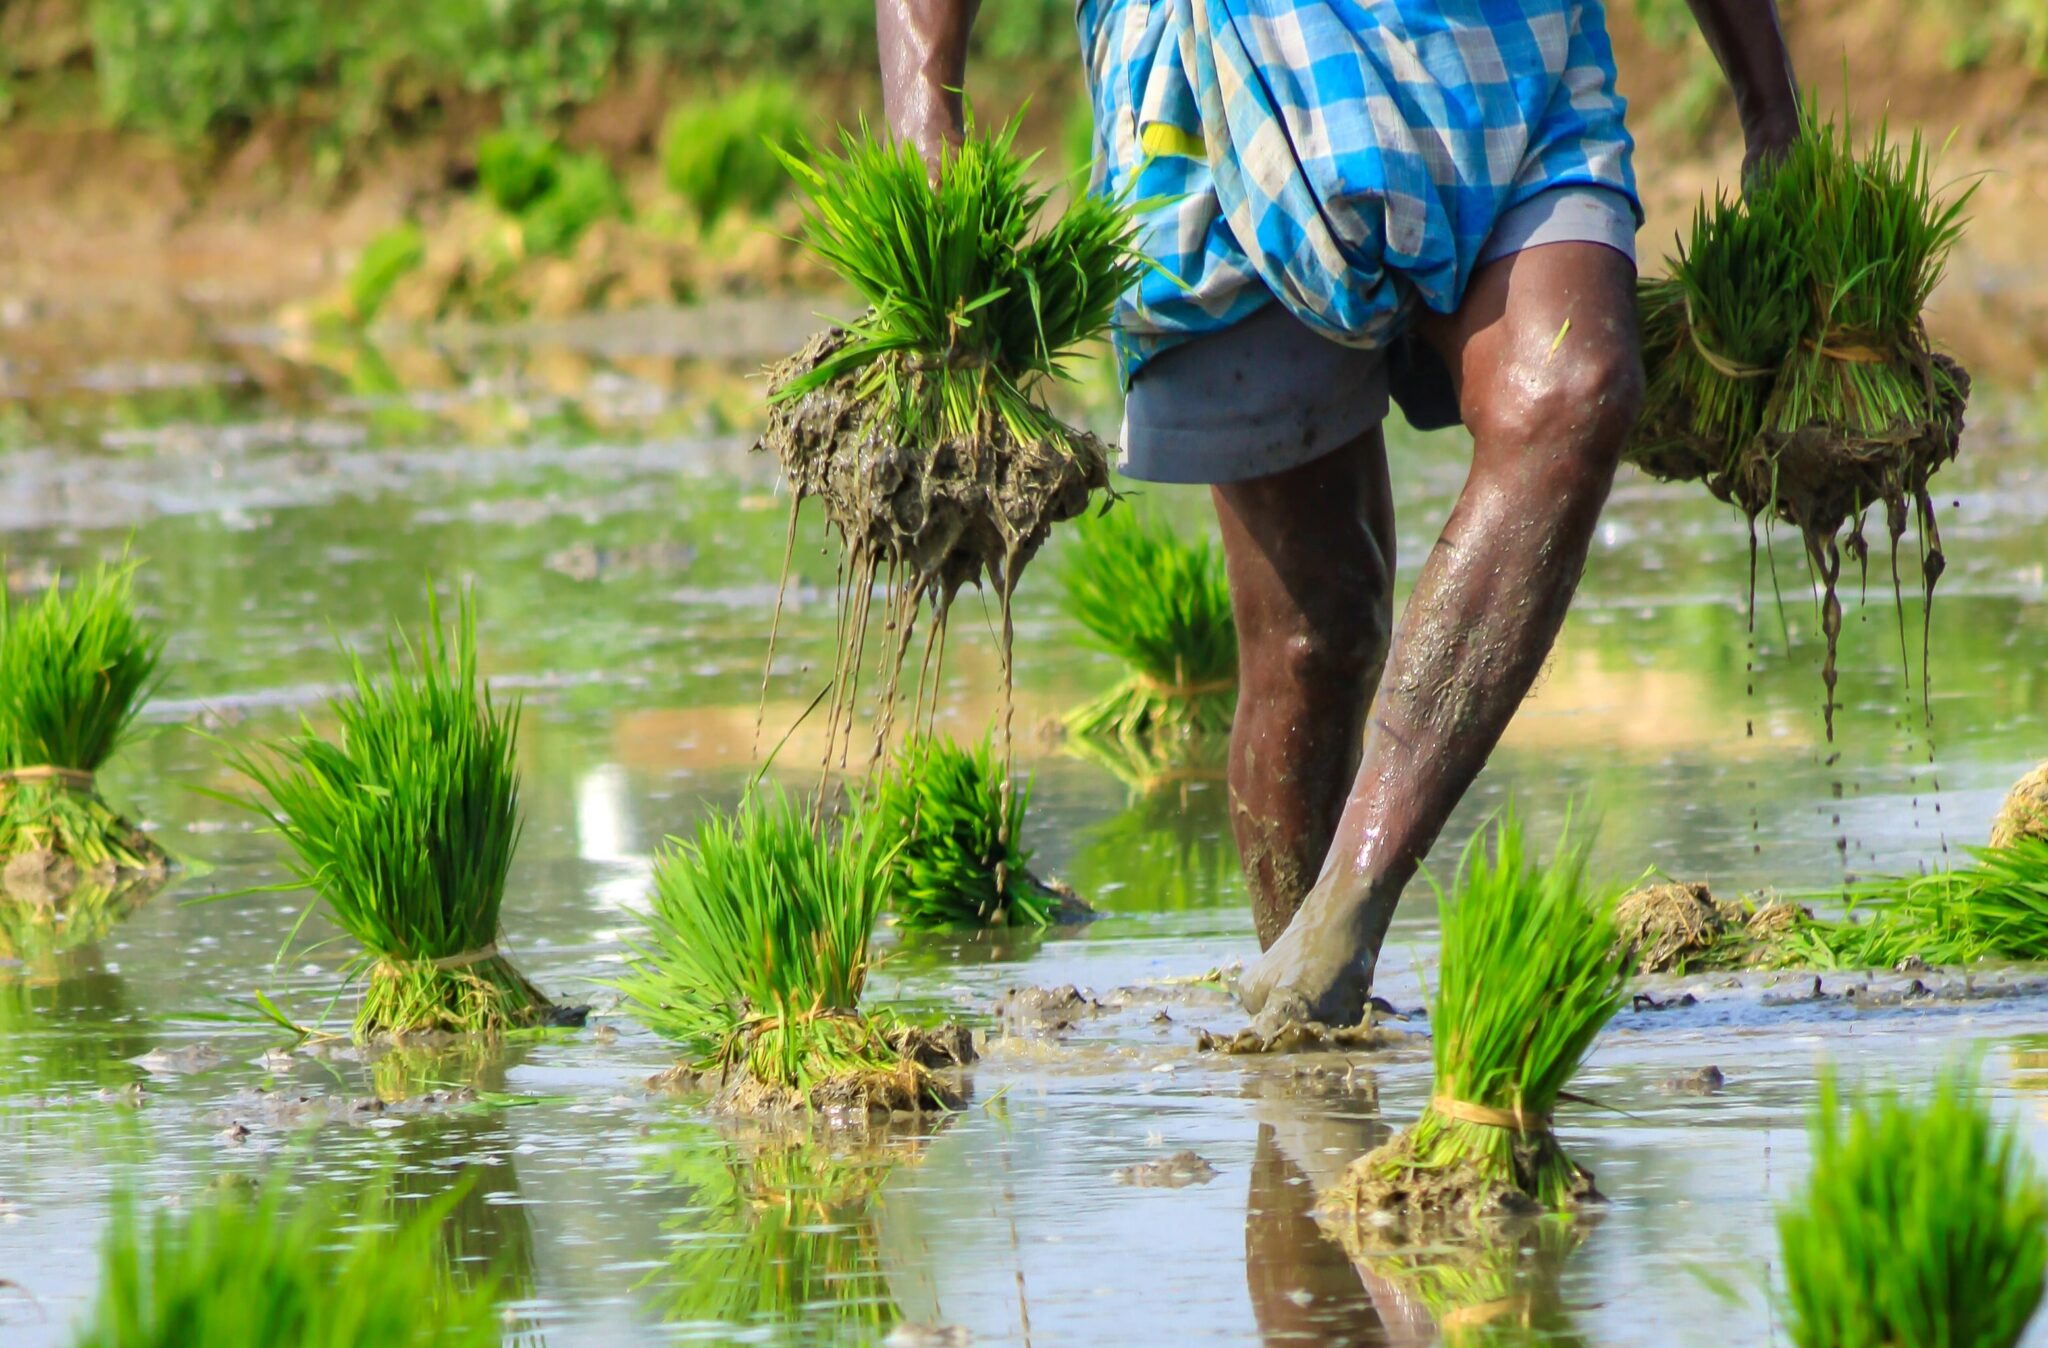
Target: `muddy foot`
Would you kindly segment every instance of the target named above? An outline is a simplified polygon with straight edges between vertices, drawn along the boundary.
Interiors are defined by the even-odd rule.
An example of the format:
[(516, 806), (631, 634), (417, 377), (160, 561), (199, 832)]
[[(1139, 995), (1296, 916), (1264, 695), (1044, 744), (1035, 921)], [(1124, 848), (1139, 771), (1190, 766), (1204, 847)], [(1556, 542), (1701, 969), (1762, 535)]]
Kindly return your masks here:
[(1254, 1018), (1254, 1027), (1269, 1036), (1289, 1024), (1314, 1023), (1329, 1026), (1353, 1026), (1364, 1021), (1369, 1004), (1372, 974), (1370, 955), (1359, 951), (1332, 932), (1315, 929), (1298, 918), (1272, 947), (1248, 967), (1238, 983), (1238, 997)]

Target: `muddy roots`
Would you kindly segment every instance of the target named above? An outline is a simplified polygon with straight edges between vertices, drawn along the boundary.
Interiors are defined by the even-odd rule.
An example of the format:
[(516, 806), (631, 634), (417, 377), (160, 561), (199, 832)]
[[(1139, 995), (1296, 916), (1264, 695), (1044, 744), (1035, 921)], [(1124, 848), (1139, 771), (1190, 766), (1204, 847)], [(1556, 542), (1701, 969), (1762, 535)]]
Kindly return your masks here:
[(2013, 787), (2004, 800), (1994, 820), (1988, 844), (1994, 848), (2007, 848), (2024, 841), (2048, 839), (2048, 762), (2025, 774)]
[(796, 355), (770, 369), (770, 419), (757, 448), (774, 453), (793, 488), (793, 512), (814, 498), (841, 541), (839, 656), (833, 687), (828, 755), (846, 756), (873, 600), (879, 582), (886, 607), (883, 687), (876, 733), (877, 757), (886, 739), (919, 611), (928, 602), (934, 614), (919, 670), (918, 693), (935, 686), (949, 606), (963, 585), (987, 583), (999, 598), (1005, 672), (1010, 658), (1010, 599), (1020, 575), (1057, 524), (1083, 513), (1093, 492), (1108, 487), (1108, 461), (1098, 439), (1074, 431), (1021, 443), (1000, 417), (989, 417), (987, 433), (924, 446), (894, 443), (880, 402), (878, 373), (882, 364), (914, 401), (922, 376), (909, 356), (889, 356), (794, 399), (775, 402), (774, 395), (843, 347), (845, 335), (833, 329), (815, 337)]
[(1354, 1256), (1385, 1247), (1383, 1240), (1406, 1240), (1475, 1222), (1535, 1215), (1547, 1207), (1531, 1194), (1550, 1192), (1553, 1210), (1570, 1211), (1581, 1205), (1604, 1202), (1591, 1174), (1566, 1156), (1549, 1132), (1503, 1135), (1504, 1145), (1492, 1156), (1471, 1153), (1446, 1161), (1424, 1154), (1429, 1144), (1418, 1147), (1419, 1129), (1410, 1128), (1351, 1164), (1318, 1205), (1328, 1224)]
[(1615, 911), (1619, 939), (1634, 955), (1636, 972), (1648, 974), (1781, 966), (1787, 962), (1786, 939), (1814, 920), (1806, 908), (1781, 900), (1758, 903), (1714, 900), (1706, 884), (1662, 882), (1634, 890), (1620, 900)]
[(929, 1029), (897, 1023), (882, 1029), (897, 1060), (893, 1065), (864, 1067), (835, 1073), (801, 1087), (763, 1080), (747, 1069), (745, 1057), (736, 1058), (728, 1068), (707, 1070), (683, 1064), (649, 1080), (652, 1089), (710, 1094), (713, 1111), (734, 1116), (765, 1116), (817, 1112), (836, 1118), (870, 1118), (955, 1110), (965, 1105), (965, 1095), (951, 1070), (973, 1063), (977, 1057), (970, 1031), (956, 1023)]
[[(1874, 435), (1855, 435), (1833, 425), (1811, 424), (1791, 433), (1767, 431), (1750, 445), (1734, 448), (1696, 433), (1694, 410), (1682, 396), (1648, 407), (1625, 454), (1632, 463), (1660, 480), (1703, 481), (1715, 496), (1740, 508), (1751, 521), (1752, 552), (1749, 597), (1754, 610), (1756, 520), (1773, 517), (1797, 528), (1822, 591), (1826, 733), (1832, 739), (1837, 651), (1843, 615), (1838, 594), (1844, 553), (1867, 575), (1869, 546), (1863, 530), (1867, 513), (1881, 505), (1888, 539), (1895, 606), (1903, 616), (1898, 547), (1911, 519), (1922, 540), (1918, 586), (1924, 600), (1922, 642), (1923, 694), (1927, 647), (1927, 615), (1945, 560), (1928, 485), (1933, 474), (1957, 455), (1971, 382), (1967, 371), (1947, 356), (1922, 349), (1897, 358), (1913, 366), (1910, 378), (1926, 390), (1925, 414)], [(1646, 350), (1646, 362), (1655, 366), (1660, 354)]]

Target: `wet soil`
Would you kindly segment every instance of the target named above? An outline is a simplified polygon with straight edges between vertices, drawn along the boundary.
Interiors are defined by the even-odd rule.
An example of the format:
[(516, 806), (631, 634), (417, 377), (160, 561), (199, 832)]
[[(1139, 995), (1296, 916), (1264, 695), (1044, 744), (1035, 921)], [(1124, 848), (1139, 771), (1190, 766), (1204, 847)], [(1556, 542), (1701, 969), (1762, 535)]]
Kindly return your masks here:
[(959, 1110), (967, 1100), (957, 1071), (978, 1059), (973, 1037), (967, 1028), (955, 1023), (932, 1029), (898, 1023), (890, 1029), (891, 1047), (901, 1058), (896, 1069), (841, 1073), (814, 1083), (807, 1091), (759, 1079), (743, 1067), (708, 1071), (681, 1064), (648, 1080), (649, 1089), (708, 1095), (713, 1112), (740, 1117), (814, 1114), (834, 1123)]

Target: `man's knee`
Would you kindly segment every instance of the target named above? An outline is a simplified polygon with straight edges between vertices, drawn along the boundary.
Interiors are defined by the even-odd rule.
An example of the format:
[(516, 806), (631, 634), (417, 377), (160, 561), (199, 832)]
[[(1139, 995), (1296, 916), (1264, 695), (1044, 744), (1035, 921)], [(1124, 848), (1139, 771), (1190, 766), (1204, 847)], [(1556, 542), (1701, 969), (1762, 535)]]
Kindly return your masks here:
[(1346, 698), (1360, 685), (1372, 679), (1384, 664), (1392, 627), (1391, 577), (1387, 576), (1383, 555), (1366, 538), (1354, 557), (1327, 556), (1322, 574), (1297, 589), (1299, 602), (1281, 620), (1253, 625), (1247, 630), (1246, 673), (1252, 681), (1276, 676), (1294, 687)]
[(1529, 366), (1504, 370), (1468, 414), (1468, 423), (1483, 448), (1498, 448), (1558, 491), (1595, 490), (1605, 494), (1642, 406), (1644, 377), (1639, 351), (1631, 344), (1602, 342)]

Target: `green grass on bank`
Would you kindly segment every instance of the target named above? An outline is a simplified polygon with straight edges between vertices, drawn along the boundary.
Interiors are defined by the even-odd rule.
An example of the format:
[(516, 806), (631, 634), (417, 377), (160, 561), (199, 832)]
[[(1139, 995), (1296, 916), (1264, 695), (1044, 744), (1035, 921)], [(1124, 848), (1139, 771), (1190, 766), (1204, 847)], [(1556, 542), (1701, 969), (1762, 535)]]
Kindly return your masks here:
[[(510, 123), (532, 122), (593, 101), (625, 71), (654, 64), (685, 72), (708, 69), (854, 69), (875, 58), (872, 0), (804, 0), (771, 6), (740, 0), (440, 0), (423, 6), (404, 0), (70, 0), (38, 8), (39, 27), (78, 33), (72, 41), (24, 44), (18, 61), (0, 60), (0, 81), (39, 74), (31, 59), (91, 69), (101, 111), (115, 124), (162, 133), (184, 144), (232, 137), (270, 116), (301, 115), (329, 125), (344, 144), (428, 125), (452, 96), (495, 98)], [(1070, 0), (1014, 0), (985, 10), (975, 28), (979, 54), (1000, 60), (1073, 55), (1075, 40)]]

